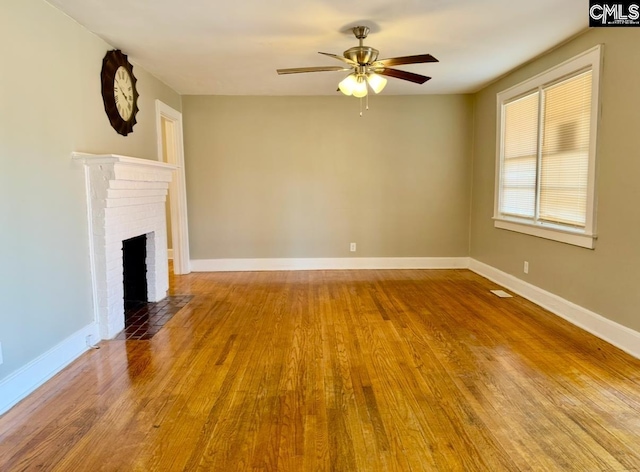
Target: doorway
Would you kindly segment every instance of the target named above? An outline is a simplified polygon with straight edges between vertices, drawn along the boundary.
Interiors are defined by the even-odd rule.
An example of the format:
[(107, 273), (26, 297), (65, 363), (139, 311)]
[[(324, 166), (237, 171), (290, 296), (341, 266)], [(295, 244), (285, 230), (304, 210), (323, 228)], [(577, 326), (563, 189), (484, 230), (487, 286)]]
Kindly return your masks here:
[(184, 163), (183, 132), (182, 125), (182, 114), (159, 100), (156, 100), (156, 122), (158, 145), (158, 160), (178, 166), (169, 187), (167, 211), (167, 236), (169, 253), (173, 258), (173, 272), (177, 275), (190, 273), (188, 230), (187, 213), (186, 186)]

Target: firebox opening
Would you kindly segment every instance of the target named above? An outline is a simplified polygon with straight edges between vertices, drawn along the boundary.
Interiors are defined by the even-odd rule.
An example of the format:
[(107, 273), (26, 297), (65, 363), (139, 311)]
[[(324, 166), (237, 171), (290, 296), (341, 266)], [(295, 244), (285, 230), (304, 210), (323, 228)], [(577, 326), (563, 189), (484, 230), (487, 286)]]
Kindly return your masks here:
[(147, 257), (147, 236), (144, 234), (139, 236), (123, 241), (123, 271), (124, 293), (124, 302), (125, 310), (148, 302), (147, 271), (146, 259)]

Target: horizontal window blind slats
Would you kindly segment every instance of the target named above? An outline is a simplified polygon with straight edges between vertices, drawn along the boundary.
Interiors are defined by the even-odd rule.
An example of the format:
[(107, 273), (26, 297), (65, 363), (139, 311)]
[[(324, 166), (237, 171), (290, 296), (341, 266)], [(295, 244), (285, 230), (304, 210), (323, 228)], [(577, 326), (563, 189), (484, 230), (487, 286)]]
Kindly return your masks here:
[(494, 227), (527, 234), (591, 249), (595, 247), (596, 232), (595, 159), (600, 76), (602, 65), (602, 45), (595, 47), (506, 89), (497, 94), (498, 134), (497, 178), (494, 205)]
[(504, 132), (504, 155), (505, 159), (522, 156), (531, 155), (536, 155), (538, 144), (537, 132), (538, 122), (537, 118), (538, 112), (539, 93), (536, 92), (509, 103), (504, 108), (505, 117)]
[(545, 103), (543, 119), (543, 141), (541, 154), (539, 216), (541, 220), (584, 227), (586, 220), (586, 208), (588, 180), (591, 96), (592, 72), (588, 71), (545, 89)]
[(502, 168), (502, 182), (503, 188), (500, 209), (501, 213), (527, 218), (533, 218), (535, 214), (538, 131), (538, 123), (539, 93), (535, 92), (504, 105), (504, 132), (503, 137), (504, 160)]

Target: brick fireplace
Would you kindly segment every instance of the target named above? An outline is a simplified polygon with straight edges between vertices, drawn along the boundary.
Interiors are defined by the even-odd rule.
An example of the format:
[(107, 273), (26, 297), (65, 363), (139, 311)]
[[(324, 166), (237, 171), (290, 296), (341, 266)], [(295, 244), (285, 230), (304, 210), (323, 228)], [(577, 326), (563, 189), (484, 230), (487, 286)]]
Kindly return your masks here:
[(166, 213), (165, 205), (169, 184), (175, 166), (161, 162), (116, 155), (97, 155), (74, 153), (72, 158), (84, 164), (86, 180), (90, 253), (95, 315), (102, 339), (112, 339), (124, 328), (123, 248), (123, 241), (146, 234), (147, 293), (149, 302), (157, 302), (166, 297), (168, 288)]

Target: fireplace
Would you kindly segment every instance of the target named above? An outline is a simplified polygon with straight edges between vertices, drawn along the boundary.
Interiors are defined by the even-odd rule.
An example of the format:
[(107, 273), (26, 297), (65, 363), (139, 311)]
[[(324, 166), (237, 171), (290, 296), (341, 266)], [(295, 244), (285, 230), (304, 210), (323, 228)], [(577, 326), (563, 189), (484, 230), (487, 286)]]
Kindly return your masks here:
[[(168, 188), (175, 166), (156, 161), (115, 155), (95, 155), (74, 153), (74, 159), (84, 164), (86, 183), (91, 276), (93, 285), (94, 311), (102, 339), (112, 339), (124, 328), (125, 260), (123, 249), (130, 239), (137, 240), (133, 244), (141, 245), (144, 241), (144, 254), (133, 257), (139, 262), (142, 258), (147, 270), (138, 270), (138, 276), (145, 277), (146, 299), (152, 303), (165, 299), (168, 289), (168, 273), (166, 211), (165, 205)], [(138, 281), (137, 292), (143, 291)]]
[(147, 270), (146, 261), (146, 243), (147, 235), (141, 235), (123, 241), (123, 278), (124, 306), (126, 310), (142, 303), (148, 302)]

